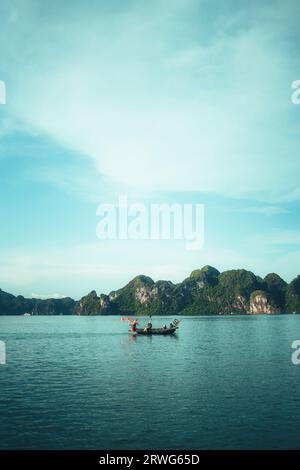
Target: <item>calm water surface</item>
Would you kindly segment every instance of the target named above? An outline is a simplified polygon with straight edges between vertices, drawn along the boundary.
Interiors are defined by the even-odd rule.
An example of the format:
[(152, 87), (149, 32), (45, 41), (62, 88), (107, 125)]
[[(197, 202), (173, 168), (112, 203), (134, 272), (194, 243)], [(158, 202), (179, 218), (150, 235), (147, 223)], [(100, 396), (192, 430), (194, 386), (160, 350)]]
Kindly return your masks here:
[[(178, 448), (187, 449), (268, 448), (273, 449), (300, 448), (300, 367), (291, 364), (291, 343), (300, 337), (300, 315), (285, 316), (239, 317), (193, 317), (183, 318), (177, 337), (133, 337), (127, 334), (127, 324), (114, 317), (0, 317), (0, 339), (7, 342), (7, 364), (0, 367), (0, 449), (91, 449)], [(154, 326), (171, 320), (154, 318)]]

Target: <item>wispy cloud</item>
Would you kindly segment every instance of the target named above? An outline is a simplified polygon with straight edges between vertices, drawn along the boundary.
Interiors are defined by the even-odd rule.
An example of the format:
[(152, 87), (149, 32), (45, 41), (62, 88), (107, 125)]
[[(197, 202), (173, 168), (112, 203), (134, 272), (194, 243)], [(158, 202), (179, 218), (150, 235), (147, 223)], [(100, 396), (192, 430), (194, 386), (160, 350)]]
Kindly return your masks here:
[[(298, 61), (284, 38), (293, 26), (285, 5), (277, 1), (272, 9), (255, 2), (250, 8), (243, 4), (233, 10), (216, 9), (214, 2), (170, 2), (167, 9), (161, 0), (150, 6), (137, 2), (126, 2), (115, 11), (113, 7), (104, 11), (98, 3), (89, 7), (77, 1), (70, 16), (63, 7), (55, 12), (49, 5), (43, 14), (34, 1), (9, 3), (4, 1), (1, 7), (3, 28), (0, 38), (7, 46), (2, 61), (4, 69), (11, 79), (11, 105), (16, 115), (37, 128), (51, 135), (60, 143), (92, 158), (99, 172), (106, 175), (113, 181), (141, 188), (164, 190), (195, 190), (232, 196), (271, 199), (286, 197), (298, 199), (299, 149), (299, 119), (292, 122), (289, 97), (291, 74), (296, 74)], [(294, 11), (298, 11), (297, 2), (289, 2)], [(280, 15), (286, 20), (283, 24), (277, 22)]]
[(44, 300), (51, 299), (60, 299), (65, 298), (68, 296), (60, 294), (59, 293), (45, 294), (32, 293), (31, 296), (32, 298)]
[(263, 244), (265, 246), (269, 245), (276, 246), (282, 246), (287, 245), (285, 246), (291, 247), (296, 245), (300, 245), (300, 230), (287, 230), (277, 229), (279, 230), (274, 230), (266, 234), (260, 234), (255, 236), (249, 237), (249, 240), (259, 245)]
[(229, 210), (232, 212), (248, 213), (265, 215), (266, 216), (272, 216), (276, 215), (289, 213), (289, 210), (285, 208), (277, 206), (267, 205), (258, 205), (260, 206), (244, 207)]
[[(124, 285), (137, 275), (142, 274), (149, 275), (155, 280), (164, 279), (179, 282), (188, 276), (192, 270), (208, 264), (213, 265), (221, 271), (231, 269), (246, 268), (262, 276), (271, 271), (277, 271), (288, 280), (298, 274), (297, 264), (289, 262), (293, 257), (279, 251), (271, 252), (267, 264), (266, 259), (262, 257), (259, 243), (252, 240), (249, 244), (248, 249), (243, 251), (237, 250), (232, 247), (208, 247), (198, 253), (177, 252), (168, 244), (161, 243), (153, 245), (149, 243), (110, 243), (104, 245), (100, 243), (47, 249), (47, 252), (33, 248), (30, 253), (25, 256), (17, 253), (9, 253), (1, 254), (0, 285), (2, 289), (18, 294), (39, 296), (31, 293), (33, 288), (38, 292), (46, 292), (47, 288), (59, 293), (63, 285), (64, 294), (77, 299), (94, 289), (99, 293), (107, 293)], [(40, 299), (49, 296), (39, 294)], [(118, 264), (114, 261), (118, 258)]]

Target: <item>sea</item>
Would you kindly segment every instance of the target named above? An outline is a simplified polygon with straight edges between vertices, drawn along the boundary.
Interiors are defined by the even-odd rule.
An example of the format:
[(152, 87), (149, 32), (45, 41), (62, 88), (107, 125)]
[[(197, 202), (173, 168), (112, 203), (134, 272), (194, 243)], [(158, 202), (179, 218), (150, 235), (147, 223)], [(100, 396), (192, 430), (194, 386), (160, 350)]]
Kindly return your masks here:
[[(300, 366), (292, 363), (292, 343), (300, 337), (300, 315), (257, 316), (206, 316), (182, 317), (177, 335), (171, 336), (134, 336), (128, 333), (128, 323), (115, 316), (0, 316), (0, 340), (6, 349), (6, 364), (0, 364), (0, 449), (250, 449), (300, 449)], [(153, 326), (158, 327), (170, 322), (171, 317), (153, 317)], [(147, 318), (138, 318), (140, 326), (146, 324)]]

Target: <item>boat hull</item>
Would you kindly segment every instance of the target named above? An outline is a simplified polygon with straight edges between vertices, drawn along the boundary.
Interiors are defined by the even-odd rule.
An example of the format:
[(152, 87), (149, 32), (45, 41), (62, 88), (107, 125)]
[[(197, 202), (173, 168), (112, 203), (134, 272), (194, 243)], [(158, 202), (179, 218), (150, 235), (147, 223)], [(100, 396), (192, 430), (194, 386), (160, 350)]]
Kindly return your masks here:
[(143, 335), (171, 335), (175, 333), (177, 329), (177, 327), (173, 328), (169, 328), (167, 329), (159, 328), (153, 328), (149, 330), (146, 330), (141, 328), (137, 328), (135, 332), (132, 334)]

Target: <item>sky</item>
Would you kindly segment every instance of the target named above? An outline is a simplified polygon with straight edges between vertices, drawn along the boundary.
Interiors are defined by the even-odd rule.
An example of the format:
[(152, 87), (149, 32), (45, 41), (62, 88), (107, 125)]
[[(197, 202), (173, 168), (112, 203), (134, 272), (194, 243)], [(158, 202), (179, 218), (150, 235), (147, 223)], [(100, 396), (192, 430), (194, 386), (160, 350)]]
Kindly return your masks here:
[[(275, 271), (288, 281), (300, 273), (300, 223), (298, 215), (300, 206), (300, 105), (292, 104), (292, 82), (300, 78), (300, 31), (298, 25), (300, 6), (298, 1), (188, 0), (138, 0), (84, 1), (2, 0), (0, 4), (0, 79), (6, 83), (6, 105), (0, 105), (0, 288), (15, 294), (44, 297), (69, 295), (77, 299), (91, 290), (107, 293), (126, 284), (134, 276), (142, 273), (157, 279), (181, 281), (194, 269), (210, 264), (221, 270), (240, 268), (249, 269), (262, 276)], [(102, 203), (116, 204), (120, 194), (126, 194), (130, 203), (205, 204), (204, 230), (205, 240), (202, 250), (188, 252), (180, 240), (99, 240), (96, 235), (98, 205)]]

